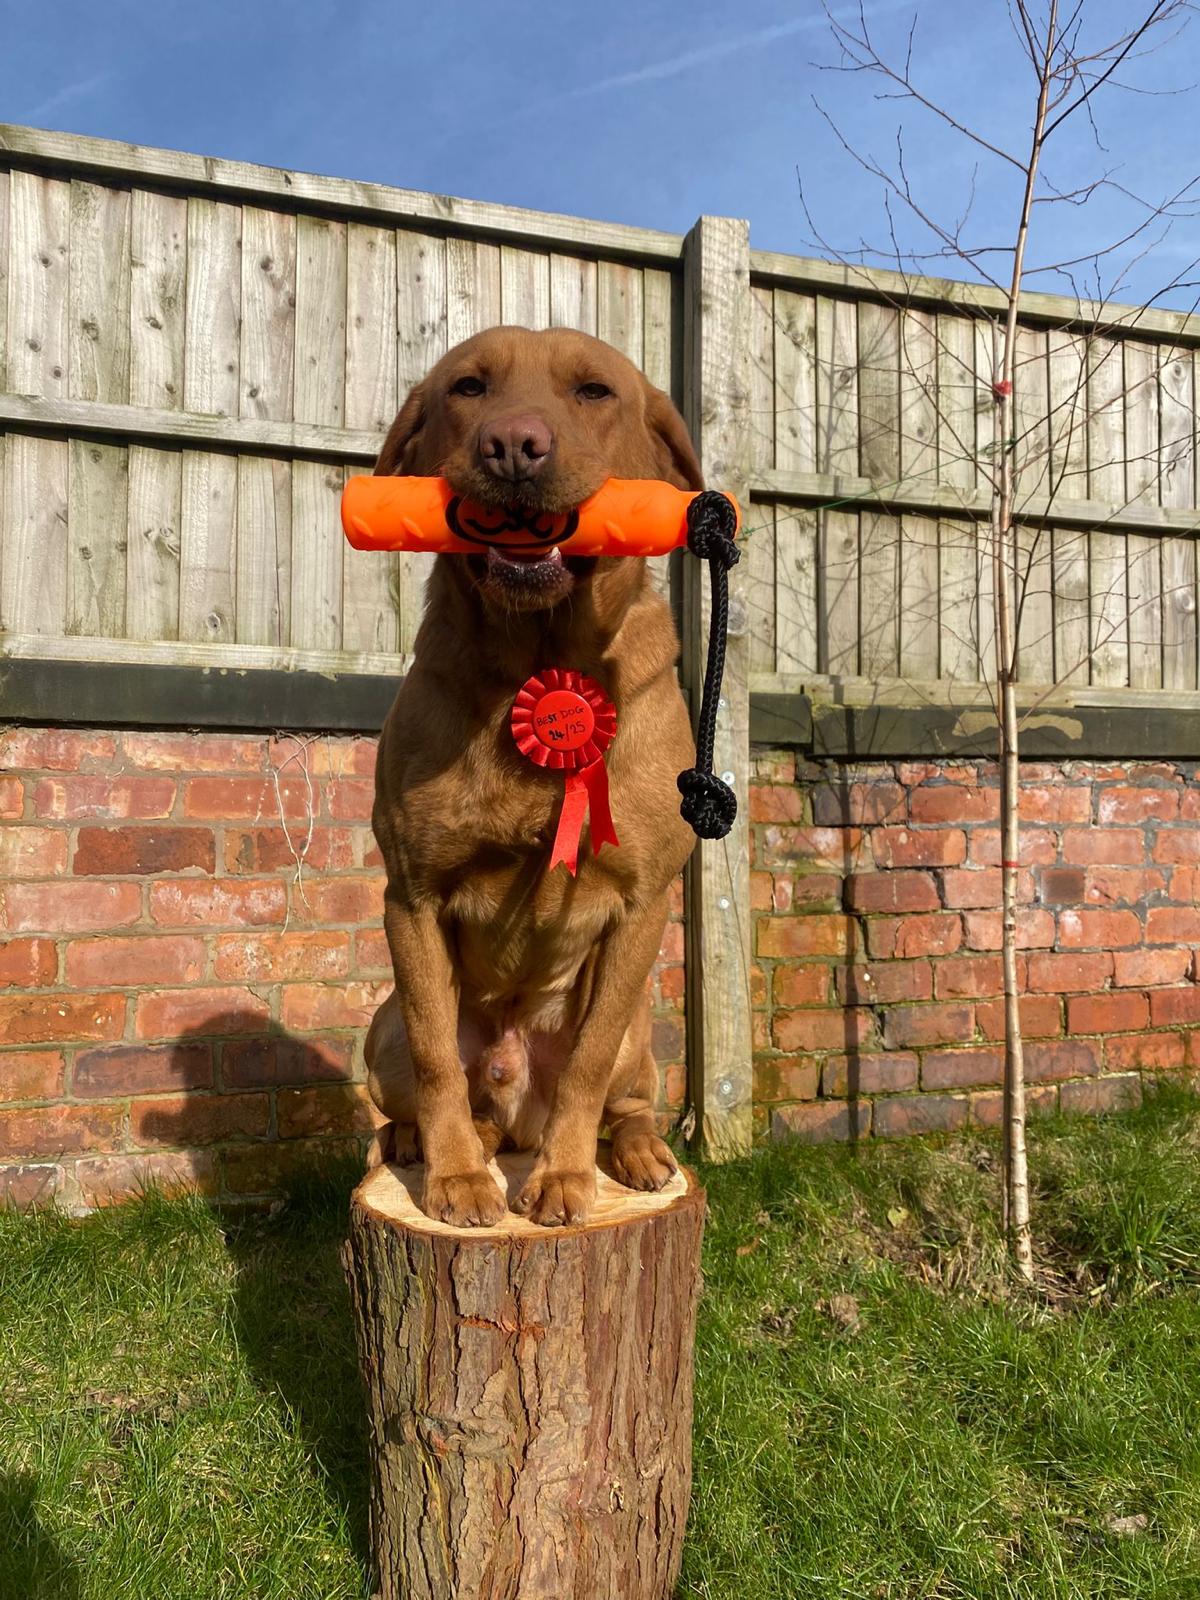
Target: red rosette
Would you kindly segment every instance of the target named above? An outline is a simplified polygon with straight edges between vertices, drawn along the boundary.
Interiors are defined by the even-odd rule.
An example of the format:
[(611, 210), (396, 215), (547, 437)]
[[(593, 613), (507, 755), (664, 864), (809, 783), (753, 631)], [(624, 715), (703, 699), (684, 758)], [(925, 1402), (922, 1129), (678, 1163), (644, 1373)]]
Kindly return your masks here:
[(561, 860), (574, 876), (576, 869), (579, 837), (591, 803), (593, 849), (597, 855), (603, 842), (618, 844), (609, 809), (607, 775), (603, 758), (616, 733), (616, 711), (599, 684), (575, 670), (551, 668), (529, 678), (519, 691), (512, 708), (510, 726), (518, 750), (537, 767), (566, 773), (566, 790), (550, 863), (551, 869)]

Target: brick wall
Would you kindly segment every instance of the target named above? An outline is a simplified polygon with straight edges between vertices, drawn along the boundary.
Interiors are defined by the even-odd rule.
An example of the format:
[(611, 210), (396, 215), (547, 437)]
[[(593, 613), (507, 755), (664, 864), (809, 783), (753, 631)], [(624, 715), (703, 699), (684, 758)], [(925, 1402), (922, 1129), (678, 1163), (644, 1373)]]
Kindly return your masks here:
[[(229, 1199), (271, 1194), (293, 1168), (322, 1152), (355, 1150), (369, 1125), (361, 1051), (367, 1023), (391, 984), (381, 924), (382, 875), (369, 824), (375, 742), (363, 739), (17, 729), (0, 732), (0, 1200), (50, 1199), (77, 1209), (124, 1196), (148, 1179), (188, 1182)], [(656, 1042), (664, 1068), (664, 1121), (683, 1099), (682, 932), (677, 904), (655, 975)]]
[[(817, 1139), (891, 1135), (996, 1122), (1000, 1112), (1001, 1044), (998, 791), (995, 765), (986, 762), (798, 763), (790, 753), (759, 751), (752, 795), (756, 1119), (759, 1131)], [(1200, 1005), (1196, 951), (1200, 936), (1200, 793), (1194, 764), (1074, 762), (1024, 765), (1019, 934), (1027, 1070), (1032, 1106), (1098, 1110), (1135, 1102), (1146, 1074), (1200, 1070)]]

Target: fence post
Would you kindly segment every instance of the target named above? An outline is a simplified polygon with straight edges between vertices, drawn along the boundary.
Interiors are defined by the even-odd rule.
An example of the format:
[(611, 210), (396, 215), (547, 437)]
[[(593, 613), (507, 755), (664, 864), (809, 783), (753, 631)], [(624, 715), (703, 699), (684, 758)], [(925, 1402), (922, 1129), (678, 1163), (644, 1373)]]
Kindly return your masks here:
[[(752, 1048), (750, 1003), (748, 614), (744, 563), (731, 569), (728, 647), (713, 766), (733, 784), (740, 808), (734, 827), (724, 840), (699, 844), (690, 860), (686, 883), (686, 1006), (690, 1097), (702, 1146), (709, 1157), (724, 1159), (749, 1150), (752, 1136)], [(738, 219), (701, 216), (687, 237), (684, 256), (684, 410), (709, 486), (732, 492), (747, 511), (750, 299), (748, 222)], [(683, 669), (695, 718), (708, 648), (708, 586), (703, 565), (689, 560), (683, 568)]]

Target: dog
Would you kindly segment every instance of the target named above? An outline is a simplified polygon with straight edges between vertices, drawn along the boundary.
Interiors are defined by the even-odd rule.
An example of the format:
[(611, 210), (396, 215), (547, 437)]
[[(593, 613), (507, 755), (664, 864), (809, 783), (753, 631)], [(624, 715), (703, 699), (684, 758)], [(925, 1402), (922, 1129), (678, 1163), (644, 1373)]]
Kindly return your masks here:
[[(652, 586), (641, 558), (575, 558), (556, 548), (525, 561), (487, 552), (436, 558), (411, 666), (381, 731), (372, 822), (387, 872), (384, 921), (397, 984), (374, 1018), (366, 1044), (369, 1091), (384, 1119), (373, 1158), (426, 1163), (422, 1206), (431, 1217), (459, 1226), (494, 1225), (507, 1205), (487, 1166), (501, 1143), (538, 1152), (514, 1209), (545, 1226), (581, 1223), (594, 1205), (597, 1134), (607, 1124), (616, 1178), (633, 1189), (659, 1190), (676, 1166), (653, 1121), (658, 1075), (651, 1048), (649, 976), (666, 927), (669, 891), (696, 841), (680, 815), (676, 775), (695, 761), (689, 716), (675, 676), (679, 647), (669, 607)], [(376, 474), (444, 475), (456, 492), (491, 509), (560, 514), (576, 507), (610, 477), (664, 479), (689, 490), (704, 488), (699, 462), (677, 408), (618, 351), (581, 332), (497, 327), (456, 346), (408, 395), (377, 458)], [(616, 708), (617, 734), (605, 757), (619, 847), (581, 848), (578, 876), (548, 866), (564, 779), (524, 760), (509, 731), (513, 699), (529, 676), (549, 667), (572, 668), (597, 681)]]

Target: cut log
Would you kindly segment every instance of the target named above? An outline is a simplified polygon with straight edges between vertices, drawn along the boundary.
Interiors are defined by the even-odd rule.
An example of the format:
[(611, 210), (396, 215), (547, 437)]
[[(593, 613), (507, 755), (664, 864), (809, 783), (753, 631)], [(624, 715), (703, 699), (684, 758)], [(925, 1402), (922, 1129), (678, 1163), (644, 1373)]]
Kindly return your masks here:
[[(693, 1174), (681, 1170), (658, 1195), (629, 1191), (611, 1177), (602, 1151), (596, 1208), (587, 1225), (546, 1230), (509, 1212), (496, 1227), (465, 1230), (430, 1220), (419, 1208), (423, 1168), (381, 1167), (370, 1173), (354, 1194), (345, 1258), (367, 1399), (372, 1460), (371, 1535), (382, 1600), (669, 1600), (677, 1580), (690, 1491), (693, 1344), (705, 1197)], [(490, 1169), (512, 1200), (529, 1174), (531, 1155), (503, 1155)]]

